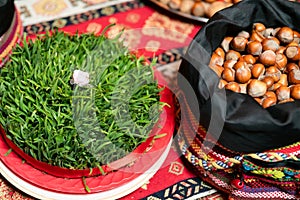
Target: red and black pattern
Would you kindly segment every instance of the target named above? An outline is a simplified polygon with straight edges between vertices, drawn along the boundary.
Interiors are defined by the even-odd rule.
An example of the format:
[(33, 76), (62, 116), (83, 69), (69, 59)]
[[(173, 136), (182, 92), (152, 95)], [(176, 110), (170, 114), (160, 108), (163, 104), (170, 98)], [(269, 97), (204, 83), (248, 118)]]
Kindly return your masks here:
[(29, 25), (24, 27), (24, 32), (34, 35), (39, 33), (49, 31), (54, 29), (66, 27), (67, 26), (79, 24), (85, 22), (102, 17), (112, 15), (121, 12), (125, 12), (136, 8), (140, 8), (145, 7), (143, 3), (139, 1), (133, 1), (131, 2), (127, 2), (111, 6), (110, 8), (110, 12), (104, 12), (108, 9), (102, 8), (101, 8), (97, 10), (91, 10), (83, 13), (65, 17), (56, 20), (52, 20), (35, 24), (33, 25)]

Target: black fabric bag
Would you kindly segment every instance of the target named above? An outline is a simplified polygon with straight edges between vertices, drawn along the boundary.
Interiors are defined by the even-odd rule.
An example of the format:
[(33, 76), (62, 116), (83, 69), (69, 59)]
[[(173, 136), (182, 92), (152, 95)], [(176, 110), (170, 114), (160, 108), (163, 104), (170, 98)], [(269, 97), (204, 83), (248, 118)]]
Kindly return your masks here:
[[(254, 22), (261, 22), (267, 27), (278, 27), (287, 26), (295, 30), (300, 31), (300, 3), (292, 2), (285, 0), (244, 0), (239, 3), (218, 12), (204, 25), (194, 38), (187, 51), (179, 68), (178, 85), (184, 94), (188, 105), (199, 120), (200, 124), (206, 128), (208, 133), (212, 135), (223, 146), (233, 151), (242, 153), (259, 152), (289, 145), (300, 140), (300, 101), (282, 104), (278, 104), (265, 109), (258, 104), (252, 97), (248, 95), (225, 90), (218, 89), (219, 78), (208, 66), (212, 52), (218, 47), (225, 36), (234, 36), (242, 30), (251, 31)], [(199, 113), (196, 112), (200, 109)]]
[(14, 13), (15, 13), (14, 0), (0, 0), (0, 37), (7, 31), (10, 26), (13, 19)]

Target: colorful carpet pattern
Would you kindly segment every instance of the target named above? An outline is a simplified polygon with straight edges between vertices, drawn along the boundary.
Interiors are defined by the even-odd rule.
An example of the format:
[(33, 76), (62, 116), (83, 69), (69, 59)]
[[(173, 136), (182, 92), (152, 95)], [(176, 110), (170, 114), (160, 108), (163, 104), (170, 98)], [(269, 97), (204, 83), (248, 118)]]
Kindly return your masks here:
[[(160, 12), (140, 1), (128, 1), (120, 0), (116, 1), (98, 0), (16, 0), (15, 3), (20, 13), (23, 24), (25, 34), (32, 38), (37, 34), (57, 28), (71, 33), (78, 32), (82, 33), (87, 32), (98, 34), (108, 25), (112, 23), (117, 24), (107, 31), (109, 37), (112, 37), (119, 32), (124, 29), (126, 37), (126, 41), (131, 50), (144, 55), (150, 59), (157, 58), (159, 65), (163, 65), (180, 59), (193, 37), (201, 27), (201, 24), (189, 23), (170, 17), (165, 13)], [(186, 199), (223, 200), (222, 193), (218, 193), (213, 188), (205, 183), (188, 169), (182, 162), (175, 148), (173, 146), (162, 168), (158, 171), (156, 175), (140, 188), (121, 199), (143, 199), (147, 200), (174, 199)], [(4, 178), (0, 177), (0, 200), (34, 200), (7, 182)], [(162, 67), (167, 76), (170, 75), (170, 70)], [(175, 73), (176, 69), (172, 73)]]

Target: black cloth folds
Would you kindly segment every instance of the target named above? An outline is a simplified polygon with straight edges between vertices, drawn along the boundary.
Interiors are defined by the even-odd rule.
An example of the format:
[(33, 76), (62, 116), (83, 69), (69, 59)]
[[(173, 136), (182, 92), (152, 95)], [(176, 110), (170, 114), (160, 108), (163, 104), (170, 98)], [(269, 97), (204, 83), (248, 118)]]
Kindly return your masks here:
[(10, 26), (13, 19), (14, 13), (15, 13), (14, 0), (0, 0), (0, 37), (7, 31)]
[[(204, 25), (194, 38), (184, 56), (179, 70), (178, 81), (178, 85), (186, 97), (187, 103), (196, 117), (199, 115), (197, 109), (199, 106), (200, 112), (199, 121), (218, 142), (224, 146), (234, 151), (246, 153), (253, 152), (259, 152), (289, 145), (300, 140), (300, 101), (296, 100), (295, 102), (275, 105), (265, 109), (260, 106), (251, 96), (218, 89), (219, 78), (208, 66), (212, 52), (218, 47), (225, 36), (234, 36), (240, 31), (245, 30), (250, 32), (254, 22), (262, 22), (267, 27), (278, 27), (287, 26), (295, 30), (300, 31), (300, 4), (284, 0), (244, 0), (239, 3), (218, 12)], [(192, 97), (194, 94), (196, 96), (197, 102)]]

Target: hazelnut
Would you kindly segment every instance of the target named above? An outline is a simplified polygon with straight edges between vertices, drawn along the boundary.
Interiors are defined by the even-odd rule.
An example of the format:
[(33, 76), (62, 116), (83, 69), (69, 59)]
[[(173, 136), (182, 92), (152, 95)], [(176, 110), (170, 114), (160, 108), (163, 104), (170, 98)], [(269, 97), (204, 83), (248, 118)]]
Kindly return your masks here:
[(226, 60), (223, 65), (225, 69), (226, 68), (233, 68), (234, 64), (238, 61), (234, 60)]
[(277, 54), (278, 53), (284, 54), (286, 49), (286, 47), (284, 46), (279, 46), (279, 47), (276, 51), (275, 53)]
[(178, 10), (179, 9), (181, 4), (181, 0), (170, 0), (170, 3), (169, 1), (168, 5), (171, 9)]
[(217, 12), (223, 9), (232, 5), (231, 3), (228, 3), (220, 1), (216, 1), (212, 2), (206, 11), (206, 15), (210, 18), (211, 17)]
[(245, 37), (243, 38), (249, 39), (250, 35), (249, 32), (242, 30), (244, 31), (240, 31), (237, 35), (238, 36)]
[(276, 100), (277, 102), (277, 94), (276, 96), (275, 92), (271, 91), (267, 91), (263, 97), (264, 98), (272, 98)]
[(201, 17), (205, 15), (205, 8), (202, 2), (198, 1), (199, 2), (195, 2), (192, 8), (192, 14), (197, 17)]
[(294, 38), (293, 42), (299, 44), (300, 44), (300, 37), (294, 37)]
[(285, 68), (288, 62), (287, 58), (284, 54), (278, 53), (277, 52), (276, 57), (275, 65), (279, 70), (283, 71)]
[(241, 89), (238, 83), (234, 82), (229, 82), (229, 83), (225, 85), (225, 89), (227, 89), (238, 93), (242, 90)]
[(244, 51), (248, 42), (248, 38), (247, 40), (245, 37), (239, 36), (235, 36), (237, 37), (234, 37), (230, 44), (233, 50), (239, 51), (240, 52)]
[(204, 7), (205, 16), (206, 14), (207, 13), (209, 8), (211, 4), (212, 3), (209, 3), (205, 1), (201, 1)]
[(294, 39), (295, 37), (300, 38), (300, 33), (298, 31), (294, 30), (293, 29), (293, 33)]
[(277, 89), (276, 89), (275, 93), (276, 93), (278, 101), (280, 101), (285, 100), (290, 98), (290, 88), (286, 86), (281, 86)]
[(220, 47), (218, 47), (214, 52), (218, 55), (224, 60), (225, 60), (225, 51)]
[(276, 35), (276, 36), (282, 43), (287, 44), (293, 41), (294, 37), (294, 33), (292, 29), (288, 27), (281, 27), (278, 31)]
[(296, 42), (292, 41), (292, 42), (286, 45), (286, 47), (295, 46), (297, 47), (299, 44)]
[(260, 80), (266, 83), (267, 87), (267, 89), (273, 88), (272, 87), (274, 83), (274, 79), (273, 78), (268, 76), (265, 76)]
[(265, 73), (265, 69), (264, 65), (260, 63), (257, 63), (253, 65), (251, 71), (252, 75), (254, 78), (258, 78), (264, 74)]
[(241, 55), (241, 57), (239, 57), (238, 61), (246, 61), (244, 59), (244, 55)]
[(180, 6), (179, 10), (183, 13), (187, 13), (190, 14), (195, 3), (193, 0), (182, 0)]
[(281, 83), (274, 83), (272, 87), (270, 89), (274, 91), (275, 91), (280, 87), (282, 86)]
[(214, 52), (213, 53), (210, 60), (209, 66), (212, 66), (217, 64), (218, 65), (222, 66), (224, 62), (224, 60), (221, 56)]
[(247, 52), (255, 56), (257, 56), (261, 54), (262, 50), (262, 46), (261, 42), (254, 40), (256, 41), (252, 41), (248, 42), (247, 47)]
[(250, 54), (246, 54), (248, 55), (244, 55), (241, 57), (239, 58), (243, 58), (244, 61), (249, 64), (254, 64), (256, 62), (256, 58), (252, 55)]
[(288, 79), (289, 83), (294, 84), (300, 84), (300, 71), (299, 69), (295, 69), (291, 71), (288, 73)]
[(288, 86), (288, 81), (287, 74), (281, 74), (279, 81), (276, 83), (279, 83), (283, 86)]
[(254, 23), (252, 27), (252, 29), (260, 33), (263, 33), (266, 29), (265, 25), (262, 23), (256, 22), (258, 23)]
[(295, 42), (299, 44), (300, 44), (300, 33), (299, 32), (294, 30), (293, 33), (294, 31), (294, 38), (293, 42)]
[(260, 97), (254, 97), (253, 99), (258, 103), (261, 105), (262, 103), (262, 98)]
[(241, 67), (237, 69), (235, 74), (235, 78), (238, 83), (245, 83), (249, 81), (251, 77), (251, 70), (247, 67)]
[(222, 79), (220, 79), (218, 87), (221, 89), (225, 87), (225, 86), (228, 82)]
[(274, 31), (274, 28), (266, 28), (263, 34), (264, 38), (265, 37), (275, 36), (273, 35)]
[(300, 99), (300, 84), (295, 84), (297, 85), (293, 85), (290, 89), (291, 89), (291, 94), (290, 94), (293, 99)]
[(232, 50), (231, 49), (229, 50), (228, 51), (225, 56), (225, 60), (238, 60), (241, 55), (238, 51)]
[(281, 104), (284, 103), (293, 102), (295, 100), (293, 98), (289, 98), (289, 99), (282, 100), (277, 103)]
[(277, 102), (277, 100), (273, 98), (264, 98), (263, 97), (262, 102), (261, 104), (263, 108), (265, 108), (275, 105)]
[(223, 72), (222, 73), (222, 79), (223, 79), (228, 82), (233, 82), (235, 79), (235, 70), (231, 68), (224, 68)]
[(265, 83), (262, 81), (255, 79), (253, 79), (253, 81), (252, 79), (248, 85), (247, 90), (249, 95), (253, 97), (259, 97), (263, 96), (266, 92), (267, 91), (267, 87), (266, 83)]
[(276, 36), (278, 31), (282, 28), (278, 27), (276, 28), (274, 28), (272, 35), (272, 36)]
[(264, 38), (262, 41), (262, 47), (263, 51), (268, 50), (276, 51), (279, 47), (280, 45), (280, 41), (275, 37), (266, 37), (268, 38)]
[(221, 46), (225, 52), (228, 52), (230, 48), (230, 44), (232, 39), (234, 38), (232, 37), (228, 37), (230, 36), (226, 37), (225, 37), (221, 43)]
[(291, 61), (296, 61), (300, 60), (300, 47), (298, 46), (290, 46), (286, 48), (285, 53), (288, 59), (293, 60)]
[(240, 89), (240, 93), (247, 94), (247, 87), (248, 83), (242, 83), (244, 84), (239, 84), (241, 91)]
[(274, 82), (280, 81), (279, 80), (282, 73), (281, 72), (278, 68), (274, 66), (271, 66), (267, 68), (266, 67), (265, 76), (269, 76), (273, 78), (274, 80)]
[(257, 41), (261, 43), (264, 38), (264, 36), (256, 31), (254, 30), (253, 30), (250, 37), (250, 41)]
[(270, 50), (267, 50), (263, 52), (262, 53), (259, 57), (260, 62), (265, 65), (268, 66), (275, 65), (276, 59), (276, 55), (274, 51)]
[(248, 66), (248, 65), (245, 61), (241, 60), (239, 61), (238, 61), (233, 65), (233, 69), (238, 70), (236, 69), (243, 68), (244, 68)]
[(221, 75), (224, 69), (222, 66), (216, 64), (212, 66), (209, 67), (217, 74), (218, 77), (221, 77)]
[(289, 73), (291, 71), (295, 69), (299, 70), (299, 66), (295, 63), (289, 62), (291, 63), (287, 63), (285, 70), (285, 73)]

